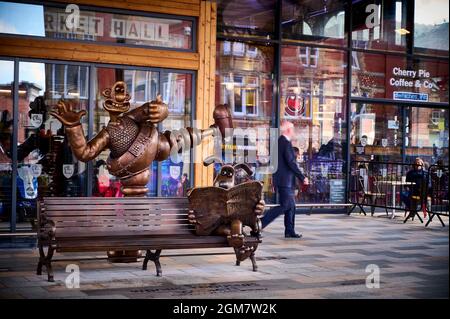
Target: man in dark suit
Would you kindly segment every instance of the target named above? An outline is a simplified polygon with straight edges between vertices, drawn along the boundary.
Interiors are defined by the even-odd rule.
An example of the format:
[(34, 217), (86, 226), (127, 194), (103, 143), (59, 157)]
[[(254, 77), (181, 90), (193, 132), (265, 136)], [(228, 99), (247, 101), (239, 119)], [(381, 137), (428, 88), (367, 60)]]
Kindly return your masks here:
[(301, 182), (306, 185), (309, 183), (308, 178), (304, 176), (297, 166), (295, 153), (292, 145), (291, 140), (294, 135), (294, 127), (292, 123), (288, 121), (283, 121), (280, 128), (281, 132), (281, 135), (278, 140), (278, 167), (273, 176), (273, 181), (275, 189), (279, 196), (280, 206), (273, 208), (266, 212), (266, 213), (262, 219), (262, 226), (263, 228), (272, 222), (275, 218), (284, 213), (285, 235), (286, 238), (301, 238), (303, 235), (295, 233), (295, 181), (297, 177)]

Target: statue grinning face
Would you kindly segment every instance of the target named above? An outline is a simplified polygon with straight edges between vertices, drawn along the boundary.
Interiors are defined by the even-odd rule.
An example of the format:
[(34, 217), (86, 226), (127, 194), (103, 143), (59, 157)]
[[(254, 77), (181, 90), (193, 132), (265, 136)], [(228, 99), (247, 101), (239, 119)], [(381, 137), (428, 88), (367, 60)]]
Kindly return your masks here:
[(105, 110), (112, 113), (123, 113), (128, 111), (130, 107), (130, 102), (129, 104), (130, 96), (127, 90), (126, 83), (122, 81), (119, 81), (114, 84), (112, 88), (105, 89), (101, 94), (106, 98), (103, 104)]

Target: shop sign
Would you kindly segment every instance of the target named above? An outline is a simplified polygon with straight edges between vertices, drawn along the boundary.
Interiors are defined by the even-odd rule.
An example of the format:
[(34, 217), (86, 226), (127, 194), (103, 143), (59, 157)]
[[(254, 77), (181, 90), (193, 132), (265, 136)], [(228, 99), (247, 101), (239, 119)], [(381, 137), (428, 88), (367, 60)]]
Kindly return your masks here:
[(388, 143), (388, 140), (385, 138), (383, 138), (381, 142), (381, 143), (383, 147), (387, 147)]
[(422, 89), (420, 88), (430, 89), (434, 86), (432, 81), (430, 78), (430, 72), (424, 69), (415, 70), (411, 70), (403, 69), (399, 67), (395, 67), (391, 70), (394, 77), (390, 77), (389, 84), (394, 87), (400, 87)]
[(145, 41), (169, 41), (169, 24), (165, 23), (144, 21), (140, 20), (121, 19), (113, 18), (107, 21), (103, 17), (99, 17), (80, 14), (78, 20), (77, 27), (72, 28), (68, 28), (66, 22), (69, 17), (69, 14), (62, 12), (47, 11), (44, 13), (45, 29), (46, 33), (56, 32), (66, 34), (73, 34), (98, 37), (108, 36), (112, 38), (116, 38)]
[(330, 182), (330, 203), (344, 203), (345, 201), (345, 191), (346, 193), (345, 181), (341, 179), (331, 179)]
[(414, 101), (428, 102), (428, 94), (424, 93), (414, 93), (406, 92), (394, 91), (393, 94), (393, 99), (395, 100)]

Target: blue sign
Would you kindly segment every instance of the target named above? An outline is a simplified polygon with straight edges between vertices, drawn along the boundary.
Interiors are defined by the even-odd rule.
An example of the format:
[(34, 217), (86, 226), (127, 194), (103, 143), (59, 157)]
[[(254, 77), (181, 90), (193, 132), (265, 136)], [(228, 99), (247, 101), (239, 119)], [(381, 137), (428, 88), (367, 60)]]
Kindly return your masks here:
[(395, 100), (399, 100), (416, 101), (427, 102), (428, 100), (428, 94), (424, 93), (418, 93), (404, 92), (394, 91), (393, 94), (393, 99)]

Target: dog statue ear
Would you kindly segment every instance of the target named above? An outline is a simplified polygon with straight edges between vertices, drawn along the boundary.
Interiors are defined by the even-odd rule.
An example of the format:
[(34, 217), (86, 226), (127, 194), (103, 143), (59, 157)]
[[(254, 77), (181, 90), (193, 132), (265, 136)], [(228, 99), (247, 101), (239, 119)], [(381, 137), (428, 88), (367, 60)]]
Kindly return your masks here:
[(249, 164), (244, 163), (240, 163), (238, 164), (237, 164), (233, 166), (235, 170), (239, 169), (243, 169), (249, 176), (252, 176), (253, 174), (253, 170), (247, 165)]
[(208, 166), (214, 163), (218, 163), (223, 164), (223, 163), (222, 159), (214, 155), (213, 155), (206, 158), (205, 158), (203, 162), (204, 166)]

